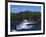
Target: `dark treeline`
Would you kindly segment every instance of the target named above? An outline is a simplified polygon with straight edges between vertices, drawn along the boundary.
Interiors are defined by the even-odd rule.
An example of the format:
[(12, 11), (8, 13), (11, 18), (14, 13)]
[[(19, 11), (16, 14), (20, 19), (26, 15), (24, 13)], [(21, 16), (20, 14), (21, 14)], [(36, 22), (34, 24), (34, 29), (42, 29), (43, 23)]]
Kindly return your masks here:
[(34, 11), (22, 11), (24, 12), (20, 11), (22, 12), (16, 13), (11, 12), (11, 19), (22, 20), (24, 19), (37, 21), (41, 21), (41, 12), (39, 10), (38, 12), (36, 11), (32, 12)]

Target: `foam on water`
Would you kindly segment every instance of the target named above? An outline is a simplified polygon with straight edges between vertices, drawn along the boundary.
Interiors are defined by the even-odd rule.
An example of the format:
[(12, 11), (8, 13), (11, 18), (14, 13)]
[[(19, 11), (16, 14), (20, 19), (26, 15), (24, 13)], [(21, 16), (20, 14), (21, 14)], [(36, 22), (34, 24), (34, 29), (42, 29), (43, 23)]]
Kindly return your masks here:
[(17, 27), (18, 30), (24, 29), (28, 29), (33, 27), (33, 25), (27, 26), (27, 24), (33, 24), (33, 22), (30, 22), (26, 20), (22, 20), (24, 21), (18, 26)]
[(12, 30), (12, 32), (15, 32), (17, 30)]

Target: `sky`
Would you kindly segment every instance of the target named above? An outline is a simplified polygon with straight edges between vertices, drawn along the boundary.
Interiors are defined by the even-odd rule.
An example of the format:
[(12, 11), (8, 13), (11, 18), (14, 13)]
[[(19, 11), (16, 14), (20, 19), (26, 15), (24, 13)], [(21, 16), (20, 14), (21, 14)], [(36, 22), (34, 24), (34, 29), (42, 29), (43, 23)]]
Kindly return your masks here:
[(21, 11), (28, 11), (26, 10), (31, 11), (41, 11), (41, 6), (28, 6), (16, 5), (10, 5), (10, 11), (13, 13), (19, 13)]

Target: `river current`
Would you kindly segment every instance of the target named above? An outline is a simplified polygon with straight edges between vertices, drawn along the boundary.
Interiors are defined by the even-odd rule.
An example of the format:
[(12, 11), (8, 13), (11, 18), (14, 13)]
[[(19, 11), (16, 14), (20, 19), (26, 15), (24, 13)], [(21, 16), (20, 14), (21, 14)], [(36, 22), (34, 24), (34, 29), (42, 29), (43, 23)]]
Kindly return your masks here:
[(22, 21), (18, 20), (20, 21), (12, 20), (11, 21), (11, 25), (15, 26), (15, 29), (10, 28), (12, 29), (11, 30), (12, 32), (21, 31), (30, 31), (41, 30), (41, 23), (39, 22), (29, 20), (31, 21), (24, 20)]

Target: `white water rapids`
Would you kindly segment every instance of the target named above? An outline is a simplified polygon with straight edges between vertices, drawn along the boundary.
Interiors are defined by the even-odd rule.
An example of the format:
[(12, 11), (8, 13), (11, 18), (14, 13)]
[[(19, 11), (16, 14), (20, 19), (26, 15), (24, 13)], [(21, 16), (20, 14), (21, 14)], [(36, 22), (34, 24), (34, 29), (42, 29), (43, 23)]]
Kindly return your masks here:
[[(30, 22), (26, 20), (23, 20), (23, 22), (17, 26), (16, 27), (17, 30), (25, 29), (30, 29), (35, 26), (31, 25), (28, 26), (27, 24), (33, 24), (38, 22), (33, 21), (35, 22), (30, 21)], [(14, 33), (16, 30), (12, 30)]]
[(33, 22), (28, 22), (27, 20), (23, 20), (23, 22), (19, 25), (21, 26), (17, 26), (17, 28), (18, 30), (23, 29), (28, 29), (34, 27), (32, 25), (28, 26), (26, 25), (29, 24), (33, 24)]

